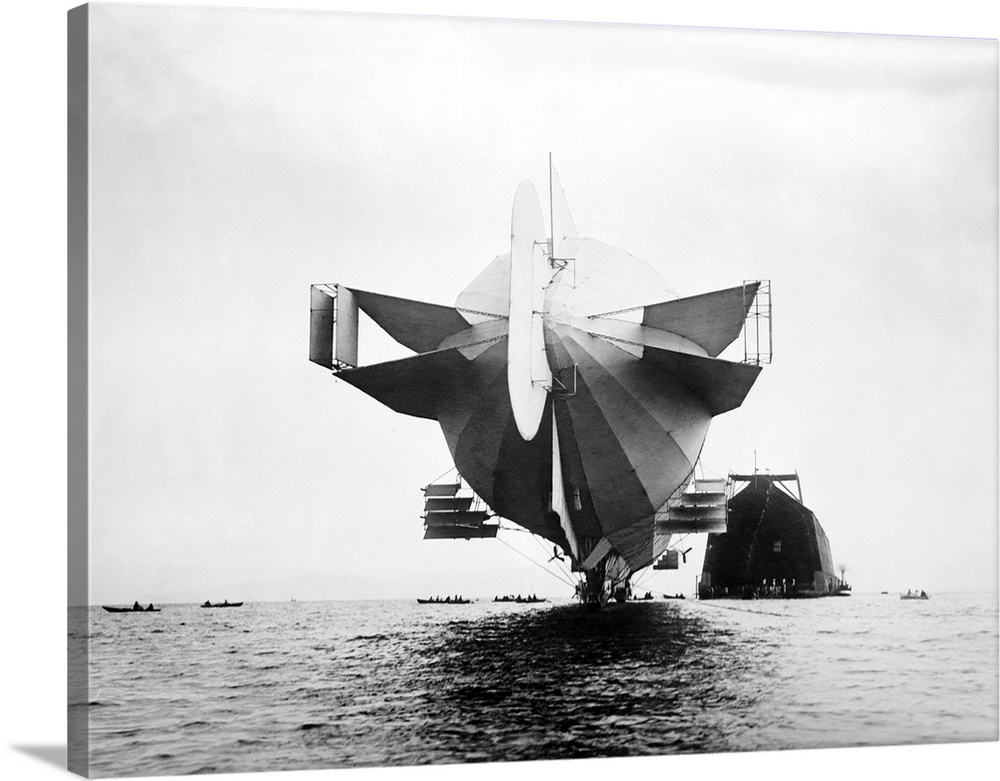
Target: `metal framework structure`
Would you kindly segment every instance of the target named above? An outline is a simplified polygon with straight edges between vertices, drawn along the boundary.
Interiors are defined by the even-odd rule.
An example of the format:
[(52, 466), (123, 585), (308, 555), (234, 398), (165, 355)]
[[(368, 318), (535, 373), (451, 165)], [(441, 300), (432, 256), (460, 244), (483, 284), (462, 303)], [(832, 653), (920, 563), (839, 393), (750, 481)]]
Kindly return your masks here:
[(770, 280), (744, 280), (745, 297), (749, 288), (756, 285), (756, 292), (748, 309), (743, 331), (744, 339), (744, 363), (755, 365), (770, 364), (773, 356), (772, 341), (771, 303)]

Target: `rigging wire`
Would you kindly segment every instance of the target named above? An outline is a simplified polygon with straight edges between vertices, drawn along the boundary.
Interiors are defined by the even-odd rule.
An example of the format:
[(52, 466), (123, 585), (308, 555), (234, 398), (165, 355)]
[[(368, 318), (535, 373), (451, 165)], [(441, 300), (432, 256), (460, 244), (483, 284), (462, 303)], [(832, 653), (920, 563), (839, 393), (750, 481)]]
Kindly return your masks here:
[(564, 578), (528, 556), (511, 545), (499, 537), (495, 538), (512, 550), (540, 568), (548, 574), (558, 579), (570, 587), (575, 588), (576, 584), (566, 580)]
[[(530, 534), (539, 545), (543, 545), (536, 534), (518, 526), (506, 526), (500, 524), (500, 531), (511, 532), (520, 532), (523, 534)], [(544, 568), (546, 565), (540, 564), (532, 559), (525, 553), (523, 553), (507, 543), (503, 543), (509, 548), (515, 552), (520, 554), (533, 563)], [(573, 579), (573, 574), (565, 568), (565, 565), (559, 564), (559, 569), (565, 576), (571, 580)], [(544, 546), (541, 549), (547, 553)], [(570, 584), (575, 588), (576, 584)], [(546, 567), (545, 571), (550, 572)], [(498, 541), (501, 538), (497, 537)]]
[[(529, 534), (542, 549), (545, 554), (549, 554), (540, 538), (531, 531), (515, 526), (507, 526), (500, 524), (499, 529), (505, 531), (512, 531)], [(574, 578), (571, 570), (567, 569), (564, 563), (557, 560), (557, 566), (564, 575), (571, 580)], [(527, 555), (522, 553), (522, 555)]]
[(439, 480), (454, 471), (459, 482), (461, 482), (461, 477), (457, 471), (457, 467), (452, 466), (435, 478), (431, 480), (428, 484), (429, 485), (435, 484)]
[[(562, 571), (564, 575), (571, 579), (574, 576), (566, 569), (563, 561), (559, 559), (554, 559), (558, 568)], [(542, 543), (540, 538), (536, 535), (532, 534), (533, 539), (536, 541), (546, 555), (548, 555), (548, 551), (546, 550), (546, 546)]]
[(632, 586), (633, 590), (637, 590), (643, 585), (649, 582), (656, 575), (656, 571), (652, 567), (644, 568), (642, 579), (638, 581)]

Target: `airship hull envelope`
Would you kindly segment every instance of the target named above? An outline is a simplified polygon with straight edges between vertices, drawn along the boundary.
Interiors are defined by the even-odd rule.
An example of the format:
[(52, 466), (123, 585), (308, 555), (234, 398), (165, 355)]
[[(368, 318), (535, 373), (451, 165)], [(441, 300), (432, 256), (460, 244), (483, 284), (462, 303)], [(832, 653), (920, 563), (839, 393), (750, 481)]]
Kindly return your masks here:
[[(691, 482), (712, 418), (741, 405), (762, 367), (716, 357), (739, 336), (759, 288), (755, 282), (683, 299), (649, 262), (599, 241), (578, 236), (553, 170), (550, 211), (554, 226), (548, 236), (534, 185), (525, 181), (517, 188), (512, 212), (510, 252), (498, 255), (448, 307), (331, 285), (313, 286), (310, 358), (397, 412), (438, 420), (459, 474), (494, 513), (546, 539), (565, 552), (578, 572), (606, 571), (613, 560), (626, 574), (650, 565), (666, 552), (670, 536), (657, 532), (656, 513)], [(337, 306), (326, 300), (346, 291), (346, 298), (416, 356), (364, 367), (326, 359), (335, 349), (364, 358), (354, 345), (337, 344)], [(357, 339), (357, 324), (347, 323), (347, 340)]]

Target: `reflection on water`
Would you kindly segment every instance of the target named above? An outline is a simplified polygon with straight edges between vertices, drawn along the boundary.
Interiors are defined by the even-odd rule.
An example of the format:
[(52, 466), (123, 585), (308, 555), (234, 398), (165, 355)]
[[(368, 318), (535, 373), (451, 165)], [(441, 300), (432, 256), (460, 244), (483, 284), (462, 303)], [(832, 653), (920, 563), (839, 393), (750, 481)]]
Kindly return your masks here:
[[(440, 695), (426, 700), (422, 712), (429, 721), (451, 725), (449, 730), (433, 734), (429, 746), (436, 756), (488, 760), (615, 756), (729, 748), (723, 725), (765, 694), (757, 683), (766, 679), (760, 673), (770, 660), (747, 649), (727, 628), (708, 625), (700, 616), (667, 604), (632, 604), (593, 614), (572, 607), (458, 624), (423, 651), (429, 683)], [(726, 676), (714, 674), (719, 664), (726, 668)]]
[(997, 607), (994, 595), (957, 595), (915, 605), (881, 597), (857, 595), (849, 599), (746, 603), (653, 602), (627, 604), (594, 614), (570, 605), (526, 606), (480, 603), (463, 606), (421, 606), (408, 602), (343, 602), (247, 605), (234, 611), (199, 611), (196, 606), (168, 606), (158, 615), (89, 613), (91, 650), (90, 700), (73, 706), (90, 714), (92, 771), (96, 775), (137, 775), (607, 756), (997, 739)]

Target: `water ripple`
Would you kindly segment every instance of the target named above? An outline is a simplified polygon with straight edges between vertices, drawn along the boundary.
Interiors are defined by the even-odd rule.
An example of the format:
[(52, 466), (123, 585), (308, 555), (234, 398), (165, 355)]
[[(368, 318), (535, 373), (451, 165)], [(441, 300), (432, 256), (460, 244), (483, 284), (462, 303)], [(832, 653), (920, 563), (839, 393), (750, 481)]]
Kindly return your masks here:
[(958, 595), (936, 598), (916, 613), (884, 598), (856, 595), (847, 600), (806, 600), (781, 604), (669, 602), (634, 603), (591, 614), (566, 603), (521, 609), (484, 603), (450, 607), (448, 615), (408, 602), (346, 602), (248, 605), (222, 621), (191, 606), (165, 606), (155, 630), (98, 610), (89, 612), (91, 655), (90, 700), (86, 705), (90, 719), (92, 772), (96, 775), (146, 775), (567, 758), (987, 740), (997, 739), (997, 618), (995, 596)]

